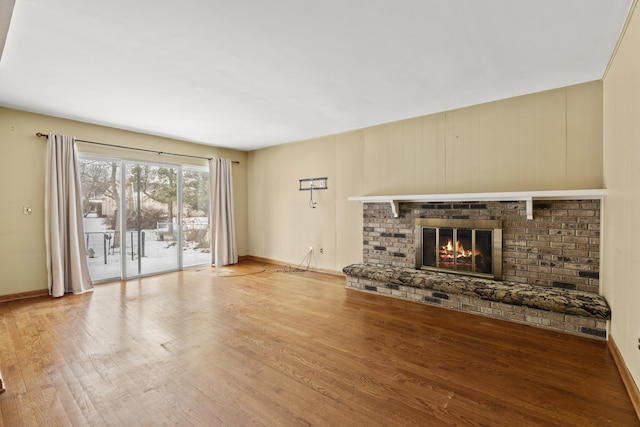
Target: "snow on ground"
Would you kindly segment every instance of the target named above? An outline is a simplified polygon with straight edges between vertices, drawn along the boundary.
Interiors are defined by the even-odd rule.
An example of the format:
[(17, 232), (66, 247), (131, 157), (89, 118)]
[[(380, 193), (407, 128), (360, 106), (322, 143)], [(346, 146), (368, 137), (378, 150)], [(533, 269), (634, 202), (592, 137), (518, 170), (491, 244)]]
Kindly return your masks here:
[[(178, 269), (178, 246), (176, 241), (170, 240), (164, 240), (156, 230), (143, 230), (144, 238), (143, 245), (145, 254), (138, 258), (138, 236), (136, 232), (129, 232), (125, 234), (125, 242), (121, 242), (121, 246), (126, 245), (124, 261), (126, 269), (125, 277), (129, 277), (150, 274)], [(94, 282), (109, 279), (119, 279), (122, 274), (122, 256), (120, 247), (112, 247), (116, 237), (115, 233), (111, 230), (107, 230), (102, 218), (94, 217), (85, 217), (83, 222), (85, 230), (85, 243), (88, 256), (88, 264), (91, 277)], [(212, 259), (210, 253), (193, 248), (193, 242), (189, 242), (182, 252), (184, 267), (195, 265), (210, 264)], [(133, 236), (133, 245), (131, 240)], [(133, 246), (133, 255), (131, 250)]]

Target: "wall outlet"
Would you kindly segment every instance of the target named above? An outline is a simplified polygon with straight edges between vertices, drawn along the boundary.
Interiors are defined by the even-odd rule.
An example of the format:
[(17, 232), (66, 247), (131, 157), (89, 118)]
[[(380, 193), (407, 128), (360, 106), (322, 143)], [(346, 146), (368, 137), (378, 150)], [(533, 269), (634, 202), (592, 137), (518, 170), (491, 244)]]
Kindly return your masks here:
[(320, 254), (324, 254), (324, 248), (320, 248)]

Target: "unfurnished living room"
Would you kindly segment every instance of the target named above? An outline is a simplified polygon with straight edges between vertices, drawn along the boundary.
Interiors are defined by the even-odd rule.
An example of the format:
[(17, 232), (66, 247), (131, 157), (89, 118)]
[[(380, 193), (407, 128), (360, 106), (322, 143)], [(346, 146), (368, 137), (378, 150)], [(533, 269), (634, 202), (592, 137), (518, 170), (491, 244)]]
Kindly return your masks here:
[(0, 0), (0, 426), (245, 426), (640, 426), (640, 286), (633, 266), (640, 266), (640, 15), (636, 0), (440, 1), (436, 0), (270, 1), (193, 0), (181, 2)]

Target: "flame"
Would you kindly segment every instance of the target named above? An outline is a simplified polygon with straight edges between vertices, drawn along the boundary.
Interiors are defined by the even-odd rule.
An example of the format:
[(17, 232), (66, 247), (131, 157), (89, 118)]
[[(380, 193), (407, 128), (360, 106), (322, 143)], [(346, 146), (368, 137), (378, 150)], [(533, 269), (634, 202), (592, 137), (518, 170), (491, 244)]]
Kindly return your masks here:
[(441, 247), (441, 257), (444, 258), (454, 259), (454, 253), (457, 258), (466, 257), (472, 257), (472, 250), (465, 250), (460, 240), (456, 240), (456, 247), (454, 252), (453, 242), (449, 238), (447, 244)]

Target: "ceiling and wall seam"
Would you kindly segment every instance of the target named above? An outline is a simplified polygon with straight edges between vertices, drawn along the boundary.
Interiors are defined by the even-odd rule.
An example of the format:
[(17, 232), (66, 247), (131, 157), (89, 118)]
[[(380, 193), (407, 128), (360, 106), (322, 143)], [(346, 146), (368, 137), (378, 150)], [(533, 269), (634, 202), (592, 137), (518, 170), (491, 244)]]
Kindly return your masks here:
[(602, 80), (604, 81), (607, 75), (617, 53), (621, 43), (627, 30), (628, 26), (638, 4), (638, 0), (632, 0), (632, 4), (631, 4), (624, 23), (617, 41), (607, 65), (603, 74)]

